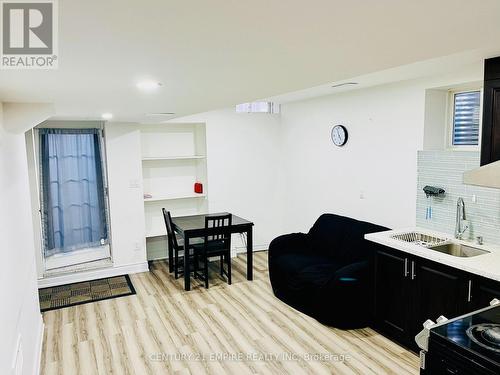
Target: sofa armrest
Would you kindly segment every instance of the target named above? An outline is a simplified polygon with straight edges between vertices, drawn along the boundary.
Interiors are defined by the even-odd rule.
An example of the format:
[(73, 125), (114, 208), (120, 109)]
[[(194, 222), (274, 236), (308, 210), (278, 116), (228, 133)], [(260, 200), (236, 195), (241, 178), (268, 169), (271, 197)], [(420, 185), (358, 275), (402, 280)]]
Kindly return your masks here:
[(307, 252), (309, 248), (309, 244), (308, 235), (303, 233), (293, 233), (280, 236), (276, 238), (270, 243), (268, 253), (270, 259), (278, 256), (283, 254), (298, 253), (303, 253)]

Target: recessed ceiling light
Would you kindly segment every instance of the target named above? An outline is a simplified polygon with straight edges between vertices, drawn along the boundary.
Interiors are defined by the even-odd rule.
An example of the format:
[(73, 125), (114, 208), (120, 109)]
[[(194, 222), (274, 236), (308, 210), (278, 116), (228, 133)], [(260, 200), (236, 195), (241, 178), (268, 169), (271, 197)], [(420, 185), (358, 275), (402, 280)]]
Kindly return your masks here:
[(143, 80), (145, 81), (141, 81), (136, 84), (137, 88), (143, 91), (149, 92), (152, 91), (157, 90), (162, 84), (159, 82), (154, 81), (150, 80)]
[(103, 113), (101, 116), (103, 119), (108, 120), (112, 119), (113, 118), (113, 114), (111, 113)]

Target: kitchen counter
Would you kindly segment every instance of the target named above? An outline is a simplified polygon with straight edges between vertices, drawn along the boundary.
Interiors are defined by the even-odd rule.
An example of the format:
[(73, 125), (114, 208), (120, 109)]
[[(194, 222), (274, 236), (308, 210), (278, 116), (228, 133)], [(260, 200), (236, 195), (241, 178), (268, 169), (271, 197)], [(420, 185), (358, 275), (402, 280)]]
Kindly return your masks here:
[[(407, 253), (452, 267), (498, 281), (500, 281), (500, 246), (496, 245), (488, 244), (479, 245), (472, 241), (458, 240), (447, 234), (421, 228), (409, 228), (372, 233), (365, 235), (365, 239)], [(394, 235), (413, 231), (420, 232), (442, 238), (446, 238), (453, 242), (462, 244), (488, 251), (490, 253), (468, 258), (458, 257), (443, 253), (414, 244), (390, 238)]]

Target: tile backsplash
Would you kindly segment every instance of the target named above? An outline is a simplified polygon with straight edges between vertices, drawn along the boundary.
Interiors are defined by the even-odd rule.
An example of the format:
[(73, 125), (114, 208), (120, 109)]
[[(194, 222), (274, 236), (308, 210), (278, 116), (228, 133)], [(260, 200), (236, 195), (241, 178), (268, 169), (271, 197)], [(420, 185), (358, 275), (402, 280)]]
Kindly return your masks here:
[[(418, 151), (417, 216), (416, 220), (417, 226), (447, 233), (453, 235), (455, 230), (456, 204), (458, 198), (462, 197), (465, 202), (465, 207), (469, 228), (464, 234), (463, 239), (474, 239), (478, 236), (483, 236), (485, 243), (491, 243), (500, 244), (500, 189), (493, 189), (462, 184), (464, 171), (479, 167), (480, 157), (479, 152), (465, 151)], [(446, 192), (443, 197), (435, 197), (427, 199), (423, 190), (424, 185), (429, 185), (443, 188)], [(426, 209), (432, 198), (432, 219), (426, 219)], [(473, 200), (473, 196), (477, 197), (475, 203)]]

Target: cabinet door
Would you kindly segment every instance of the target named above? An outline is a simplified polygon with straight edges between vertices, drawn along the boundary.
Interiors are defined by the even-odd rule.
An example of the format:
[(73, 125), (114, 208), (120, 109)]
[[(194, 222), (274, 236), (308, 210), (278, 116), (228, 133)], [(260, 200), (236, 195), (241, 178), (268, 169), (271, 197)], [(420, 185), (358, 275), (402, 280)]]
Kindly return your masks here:
[(481, 166), (495, 161), (500, 160), (500, 79), (485, 81), (483, 105), (483, 123), (481, 149)]
[(481, 278), (477, 278), (472, 280), (472, 292), (471, 290), (473, 305), (474, 309), (480, 309), (489, 306), (490, 301), (495, 298), (500, 299), (500, 282), (492, 280)]
[(407, 332), (409, 325), (409, 305), (410, 297), (408, 293), (408, 273), (409, 257), (401, 253), (389, 251), (378, 251), (376, 256), (375, 277), (375, 318), (377, 327), (385, 334), (398, 341), (403, 343), (407, 343)]
[(422, 329), (422, 325), (425, 320), (430, 319), (435, 321), (441, 314), (450, 319), (459, 316), (465, 312), (468, 298), (468, 279), (464, 273), (459, 270), (448, 267), (432, 262), (420, 259), (416, 259), (412, 261), (410, 268), (410, 278), (413, 282), (415, 290), (415, 306), (413, 320), (412, 334), (416, 334)]

